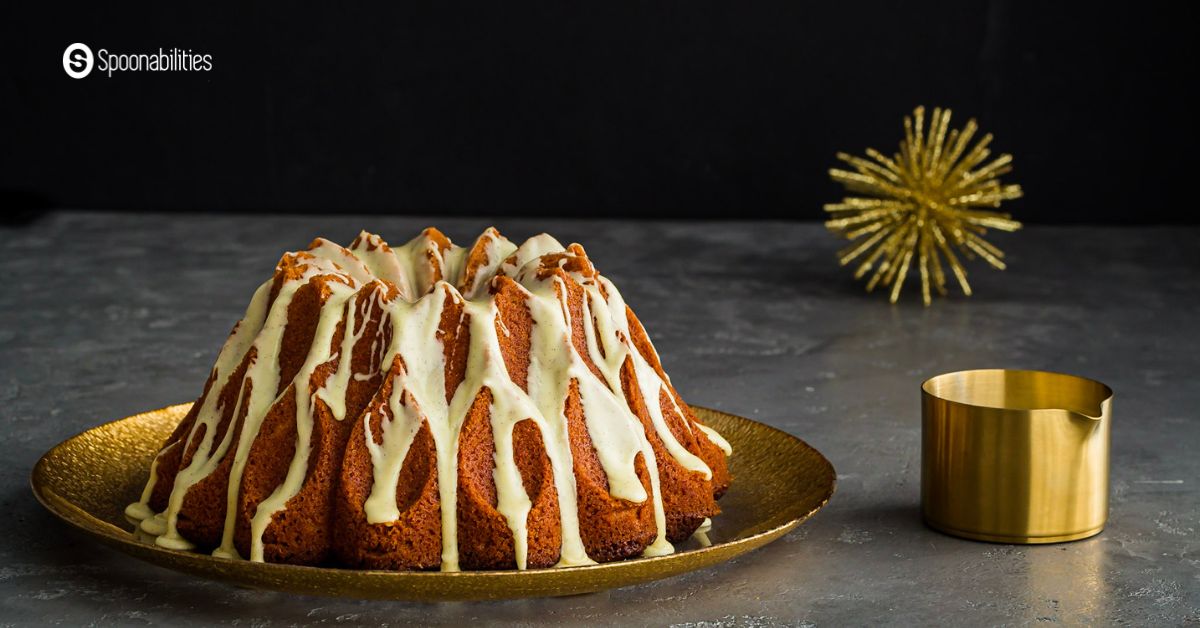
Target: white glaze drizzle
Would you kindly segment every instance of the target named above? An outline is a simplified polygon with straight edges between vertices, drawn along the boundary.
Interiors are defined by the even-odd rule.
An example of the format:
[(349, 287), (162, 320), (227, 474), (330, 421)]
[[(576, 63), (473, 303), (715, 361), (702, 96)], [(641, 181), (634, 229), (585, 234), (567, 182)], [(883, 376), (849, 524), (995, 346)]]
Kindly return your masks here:
[[(281, 337), (286, 315), (286, 307), (294, 290), (281, 290), (268, 312), (267, 307), (273, 281), (267, 281), (258, 288), (245, 315), (222, 348), (212, 372), (212, 383), (196, 416), (195, 422), (184, 444), (185, 453), (200, 427), (204, 427), (202, 439), (189, 465), (178, 472), (170, 496), (167, 510), (143, 521), (141, 527), (145, 532), (156, 535), (156, 544), (173, 549), (191, 549), (194, 545), (179, 535), (176, 529), (176, 518), (187, 490), (210, 474), (217, 466), (227, 450), (235, 430), (232, 422), (228, 427), (215, 453), (212, 448), (215, 432), (224, 410), (218, 401), (229, 377), (251, 348), (261, 340), (270, 340), (267, 326), (273, 324)], [(238, 401), (233, 410), (235, 414), (241, 411), (241, 395), (239, 391)], [(260, 355), (256, 363), (265, 364), (268, 357)]]
[(127, 519), (137, 524), (140, 531), (140, 522), (156, 515), (148, 504), (151, 498), (153, 490), (157, 483), (158, 476), (157, 471), (160, 458), (179, 447), (179, 443), (175, 442), (162, 449), (152, 460), (148, 480), (142, 491), (139, 501), (131, 503), (125, 508), (124, 513)]
[[(667, 424), (660, 402), (660, 395), (665, 394), (670, 401), (679, 420), (686, 425), (690, 423), (670, 393), (669, 383), (659, 376), (658, 372), (631, 342), (619, 345), (616, 349), (627, 354), (631, 358), (640, 392), (657, 434), (670, 454), (689, 471), (699, 472), (707, 479), (711, 479), (711, 470), (700, 458), (690, 453), (675, 437)], [(608, 317), (597, 317), (613, 322), (617, 335), (627, 339), (631, 338), (626, 304), (614, 285), (602, 276), (599, 280), (608, 294)], [(593, 286), (584, 286), (592, 297), (589, 302), (605, 303), (598, 289)], [(601, 338), (606, 338), (610, 334), (600, 334)]]
[[(283, 483), (258, 505), (251, 522), (251, 561), (263, 562), (263, 534), (276, 513), (284, 509), (287, 501), (299, 493), (306, 475), (311, 445), (314, 406), (317, 399), (325, 400), (339, 421), (344, 417), (346, 386), (350, 370), (352, 348), (367, 326), (365, 320), (357, 335), (353, 334), (357, 306), (351, 301), (356, 292), (354, 288), (337, 282), (330, 282), (331, 295), (322, 306), (310, 353), (293, 381), (296, 407), (296, 438), (294, 454)], [(316, 392), (310, 392), (308, 384), (317, 368), (334, 357), (330, 355), (332, 340), (339, 324), (344, 319), (345, 325), (343, 340), (340, 350), (339, 367)], [(227, 526), (222, 549), (233, 551), (231, 526)], [(327, 387), (332, 381), (334, 388)]]
[(732, 447), (725, 438), (709, 426), (701, 424), (696, 424), (697, 427), (705, 434), (712, 443), (716, 445), (728, 456), (732, 455)]
[(465, 299), (472, 300), (486, 296), (487, 288), (491, 279), (497, 272), (504, 260), (514, 253), (518, 247), (499, 234), (494, 228), (490, 228), (480, 235), (472, 249), (482, 247), (485, 255), (485, 261), (475, 269), (474, 276), (470, 278), (464, 273), (456, 284)]
[[(267, 311), (271, 281), (261, 285), (245, 315), (223, 348), (185, 448), (203, 424), (204, 436), (191, 463), (177, 474), (167, 510), (156, 514), (147, 506), (156, 478), (155, 468), (140, 500), (125, 509), (162, 546), (185, 549), (192, 545), (175, 530), (175, 519), (187, 490), (214, 470), (227, 454), (235, 424), (231, 424), (214, 451), (212, 440), (223, 409), (215, 405), (229, 376), (253, 346), (258, 353), (243, 379), (236, 408), (240, 412), (247, 383), (252, 383), (248, 410), (239, 418), (242, 427), (230, 477), (224, 536), (215, 556), (238, 557), (233, 545), (234, 513), (246, 457), (265, 415), (289, 385), (279, 381), (278, 354), (291, 296), (315, 274), (336, 274), (346, 283), (327, 282), (333, 294), (323, 304), (309, 355), (293, 381), (296, 398), (296, 448), (285, 479), (257, 508), (251, 522), (251, 560), (263, 560), (262, 535), (273, 519), (301, 489), (307, 472), (315, 402), (321, 401), (339, 421), (344, 419), (347, 382), (369, 380), (375, 373), (352, 373), (352, 352), (366, 328), (371, 307), (381, 309), (393, 333), (378, 366), (395, 370), (378, 444), (370, 426), (371, 412), (362, 413), (374, 480), (363, 510), (368, 523), (387, 524), (400, 516), (396, 499), (397, 482), (407, 453), (422, 425), (428, 425), (436, 448), (442, 535), (442, 570), (458, 570), (457, 503), (458, 435), (470, 407), (485, 389), (491, 393), (490, 421), (493, 434), (497, 507), (513, 534), (517, 566), (526, 569), (528, 545), (526, 521), (531, 508), (513, 452), (512, 431), (518, 422), (531, 419), (540, 431), (551, 465), (561, 518), (562, 544), (558, 566), (589, 564), (579, 528), (577, 497), (565, 408), (572, 382), (578, 387), (586, 426), (614, 497), (638, 503), (652, 498), (658, 535), (644, 555), (669, 554), (655, 452), (621, 388), (620, 370), (629, 358), (656, 433), (669, 454), (685, 468), (711, 478), (711, 470), (673, 437), (662, 411), (658, 395), (665, 394), (689, 431), (692, 427), (652, 364), (632, 345), (626, 306), (615, 286), (602, 277), (573, 276), (584, 287), (583, 319), (588, 356), (601, 375), (592, 372), (571, 341), (571, 317), (561, 277), (538, 278), (543, 256), (567, 250), (549, 235), (536, 236), (517, 247), (490, 228), (474, 244), (486, 255), (471, 275), (466, 267), (469, 250), (452, 245), (443, 251), (428, 231), (393, 250), (377, 236), (363, 232), (350, 251), (320, 238), (314, 242), (303, 278), (285, 282)], [(533, 323), (526, 393), (507, 374), (496, 330), (508, 334), (486, 289), (493, 276), (512, 276), (524, 289)], [(447, 298), (460, 305), (471, 334), (465, 376), (448, 402), (445, 393), (445, 360), (438, 329)], [(384, 303), (381, 290), (360, 305), (355, 296), (362, 285), (378, 278), (395, 285), (399, 298)], [(309, 381), (317, 367), (337, 358), (337, 368), (311, 395)], [(652, 490), (648, 496), (633, 464), (638, 453), (643, 455)], [(729, 444), (709, 427), (698, 426), (711, 441), (730, 454)], [(345, 329), (338, 352), (333, 353), (332, 339), (342, 321)], [(378, 335), (371, 346), (372, 362), (380, 349)]]

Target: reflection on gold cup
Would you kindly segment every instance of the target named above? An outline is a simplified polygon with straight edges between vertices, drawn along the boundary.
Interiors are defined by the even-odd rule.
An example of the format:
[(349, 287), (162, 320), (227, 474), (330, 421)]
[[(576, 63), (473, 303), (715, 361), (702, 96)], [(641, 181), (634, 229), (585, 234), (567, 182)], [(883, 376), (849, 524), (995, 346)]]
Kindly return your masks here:
[(1082, 539), (1101, 532), (1107, 517), (1112, 390), (1099, 382), (1070, 375), (1037, 371), (994, 369), (949, 373), (932, 378), (922, 384), (922, 513), (927, 524), (949, 534), (979, 540), (1007, 543), (1049, 543)]

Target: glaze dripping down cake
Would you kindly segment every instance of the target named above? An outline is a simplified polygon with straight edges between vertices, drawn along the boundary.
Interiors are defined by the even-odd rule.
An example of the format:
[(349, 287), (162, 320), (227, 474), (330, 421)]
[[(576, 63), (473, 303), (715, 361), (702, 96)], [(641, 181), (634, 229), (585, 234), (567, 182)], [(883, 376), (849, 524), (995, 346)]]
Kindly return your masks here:
[(202, 393), (154, 459), (142, 497), (125, 511), (160, 546), (257, 561), (383, 569), (516, 569), (571, 566), (668, 553), (720, 510), (715, 502), (730, 485), (728, 442), (700, 422), (673, 388), (643, 327), (611, 282), (596, 272), (581, 245), (563, 246), (544, 233), (517, 246), (488, 228), (468, 250), (431, 227), (403, 246), (392, 249), (378, 236), (363, 232), (347, 249), (319, 238), (305, 251), (284, 254), (271, 278), (259, 287), (219, 354)]

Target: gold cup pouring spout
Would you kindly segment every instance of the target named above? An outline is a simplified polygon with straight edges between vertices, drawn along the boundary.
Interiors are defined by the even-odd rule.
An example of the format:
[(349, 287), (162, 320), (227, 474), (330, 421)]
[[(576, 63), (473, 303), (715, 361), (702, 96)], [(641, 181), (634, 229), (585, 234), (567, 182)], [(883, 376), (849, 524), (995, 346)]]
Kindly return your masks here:
[(922, 384), (922, 512), (927, 525), (949, 534), (984, 541), (1028, 544), (1070, 541), (1093, 536), (1103, 529), (1107, 516), (1112, 390), (1100, 382), (1069, 375), (1037, 371), (995, 369), (956, 372), (933, 377)]

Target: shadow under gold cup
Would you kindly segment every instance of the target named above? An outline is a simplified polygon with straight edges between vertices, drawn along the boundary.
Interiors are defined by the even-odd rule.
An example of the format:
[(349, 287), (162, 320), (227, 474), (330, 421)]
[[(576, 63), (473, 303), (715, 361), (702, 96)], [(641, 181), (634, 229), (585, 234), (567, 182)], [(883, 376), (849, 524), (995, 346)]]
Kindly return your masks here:
[(927, 525), (949, 534), (982, 541), (1028, 544), (1070, 541), (1093, 536), (1103, 529), (1107, 516), (1112, 390), (1100, 382), (1069, 375), (1037, 371), (994, 369), (956, 372), (933, 377), (922, 384), (922, 512)]

